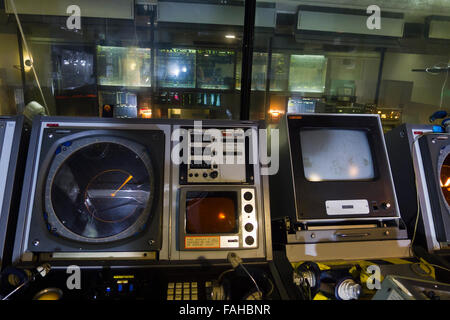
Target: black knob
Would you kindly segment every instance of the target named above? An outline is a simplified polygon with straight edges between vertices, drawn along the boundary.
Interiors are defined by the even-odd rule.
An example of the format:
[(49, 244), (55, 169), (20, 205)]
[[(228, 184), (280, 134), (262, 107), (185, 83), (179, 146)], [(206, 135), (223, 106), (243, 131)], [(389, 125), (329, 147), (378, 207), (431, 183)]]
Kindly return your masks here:
[(246, 206), (245, 204), (244, 211), (247, 213), (251, 213), (253, 210), (253, 206), (249, 204), (247, 204)]
[(249, 223), (247, 223), (244, 227), (244, 229), (248, 232), (249, 232), (253, 231), (254, 227), (253, 224)]
[(208, 174), (205, 172), (204, 174), (203, 172), (203, 177), (206, 178), (207, 178)]
[(244, 195), (244, 199), (247, 201), (249, 201), (253, 198), (253, 194), (250, 192), (245, 192)]
[(218, 172), (217, 171), (213, 171), (210, 173), (210, 177), (213, 179), (217, 178), (218, 176)]
[(252, 236), (247, 236), (245, 239), (245, 243), (250, 246), (251, 245), (253, 245), (255, 240), (254, 239)]

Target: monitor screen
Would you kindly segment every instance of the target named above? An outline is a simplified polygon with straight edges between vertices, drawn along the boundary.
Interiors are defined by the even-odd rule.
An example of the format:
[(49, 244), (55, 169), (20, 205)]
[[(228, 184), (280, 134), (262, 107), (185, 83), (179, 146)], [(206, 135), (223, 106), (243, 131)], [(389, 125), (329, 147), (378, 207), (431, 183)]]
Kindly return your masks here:
[(97, 68), (98, 84), (105, 86), (124, 86), (147, 87), (151, 86), (151, 48), (123, 47), (97, 46)]
[(235, 233), (238, 231), (237, 196), (237, 192), (212, 192), (208, 191), (202, 192), (189, 191), (186, 196), (186, 234), (212, 234)]
[(302, 92), (323, 93), (325, 88), (327, 65), (327, 57), (320, 55), (291, 55), (289, 74), (289, 91), (296, 92)]
[(157, 76), (160, 87), (173, 88), (195, 88), (196, 50), (192, 49), (171, 48), (173, 49), (159, 49), (157, 53), (157, 59), (156, 63), (157, 69)]
[(373, 179), (375, 175), (371, 149), (366, 131), (362, 130), (338, 129), (306, 129), (300, 131), (300, 138), (305, 178), (309, 181), (345, 181), (366, 180)]
[(232, 89), (234, 74), (234, 69), (235, 55), (234, 51), (210, 50), (197, 50), (197, 87), (201, 89), (214, 89), (227, 90)]
[(77, 46), (70, 47), (53, 45), (52, 48), (52, 53), (54, 65), (54, 82), (56, 85), (57, 94), (62, 94), (68, 90), (72, 94), (90, 92), (96, 92), (96, 82), (94, 70), (94, 54), (93, 49), (89, 47)]

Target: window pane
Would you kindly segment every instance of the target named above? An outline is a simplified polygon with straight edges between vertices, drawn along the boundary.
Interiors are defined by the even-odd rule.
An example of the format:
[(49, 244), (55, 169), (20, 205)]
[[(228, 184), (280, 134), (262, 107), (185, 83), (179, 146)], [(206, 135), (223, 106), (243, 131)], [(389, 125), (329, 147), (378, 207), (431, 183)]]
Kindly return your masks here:
[[(107, 0), (92, 1), (82, 0), (76, 1), (82, 15), (77, 27), (76, 10), (71, 17), (67, 12), (69, 5), (67, 1), (48, 0), (44, 3), (16, 0), (17, 11), (27, 40), (26, 44), (18, 38), (16, 21), (11, 6), (1, 4), (0, 13), (1, 30), (0, 39), (9, 49), (0, 53), (0, 105), (2, 114), (20, 113), (28, 102), (35, 100), (47, 108), (50, 115), (165, 118), (209, 118), (238, 119), (240, 115), (240, 92), (236, 87), (237, 56), (241, 54), (244, 17), (244, 1), (227, 2), (210, 0), (194, 1), (167, 0), (163, 1)], [(32, 60), (38, 82), (31, 67)]]
[[(320, 1), (300, 3), (292, 1), (272, 1), (277, 19), (272, 27), (255, 27), (254, 48), (256, 57), (266, 53), (269, 64), (267, 68), (265, 90), (252, 90), (250, 117), (254, 119), (264, 119), (276, 122), (285, 112), (368, 113), (380, 113), (384, 129), (388, 130), (404, 122), (415, 123), (429, 123), (428, 118), (436, 110), (449, 108), (450, 94), (447, 67), (450, 61), (450, 2), (437, 0), (421, 2), (411, 0), (395, 1), (346, 1), (336, 0)], [(252, 77), (252, 88), (257, 88), (264, 79)], [(257, 6), (256, 17), (261, 16), (266, 7)], [(381, 13), (379, 19), (372, 13), (379, 8)], [(261, 76), (258, 66), (253, 66), (253, 72)]]

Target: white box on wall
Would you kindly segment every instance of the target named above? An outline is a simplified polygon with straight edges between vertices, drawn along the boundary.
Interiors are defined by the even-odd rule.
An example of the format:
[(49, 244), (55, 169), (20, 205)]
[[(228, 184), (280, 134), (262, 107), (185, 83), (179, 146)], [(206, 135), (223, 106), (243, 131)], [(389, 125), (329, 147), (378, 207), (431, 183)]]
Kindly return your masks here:
[(370, 15), (359, 14), (342, 12), (322, 11), (311, 8), (300, 8), (298, 14), (297, 29), (301, 31), (332, 32), (376, 36), (391, 37), (395, 37), (399, 38), (403, 37), (404, 25), (404, 19), (399, 17), (381, 17), (381, 29), (369, 29), (367, 26), (367, 20)]

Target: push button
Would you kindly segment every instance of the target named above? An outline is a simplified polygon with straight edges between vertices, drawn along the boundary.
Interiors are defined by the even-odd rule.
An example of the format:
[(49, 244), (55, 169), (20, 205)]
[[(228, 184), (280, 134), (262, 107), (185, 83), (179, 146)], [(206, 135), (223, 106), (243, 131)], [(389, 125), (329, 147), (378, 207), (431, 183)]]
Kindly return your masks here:
[(250, 246), (253, 245), (255, 240), (254, 239), (252, 236), (249, 236), (245, 238), (245, 243)]
[(210, 173), (210, 177), (213, 179), (217, 178), (218, 176), (218, 172), (217, 171), (213, 171)]
[(245, 192), (244, 195), (244, 199), (247, 201), (249, 201), (253, 198), (253, 194), (250, 192)]
[(248, 232), (249, 232), (253, 231), (254, 227), (253, 224), (249, 223), (247, 223), (244, 227), (244, 229)]

